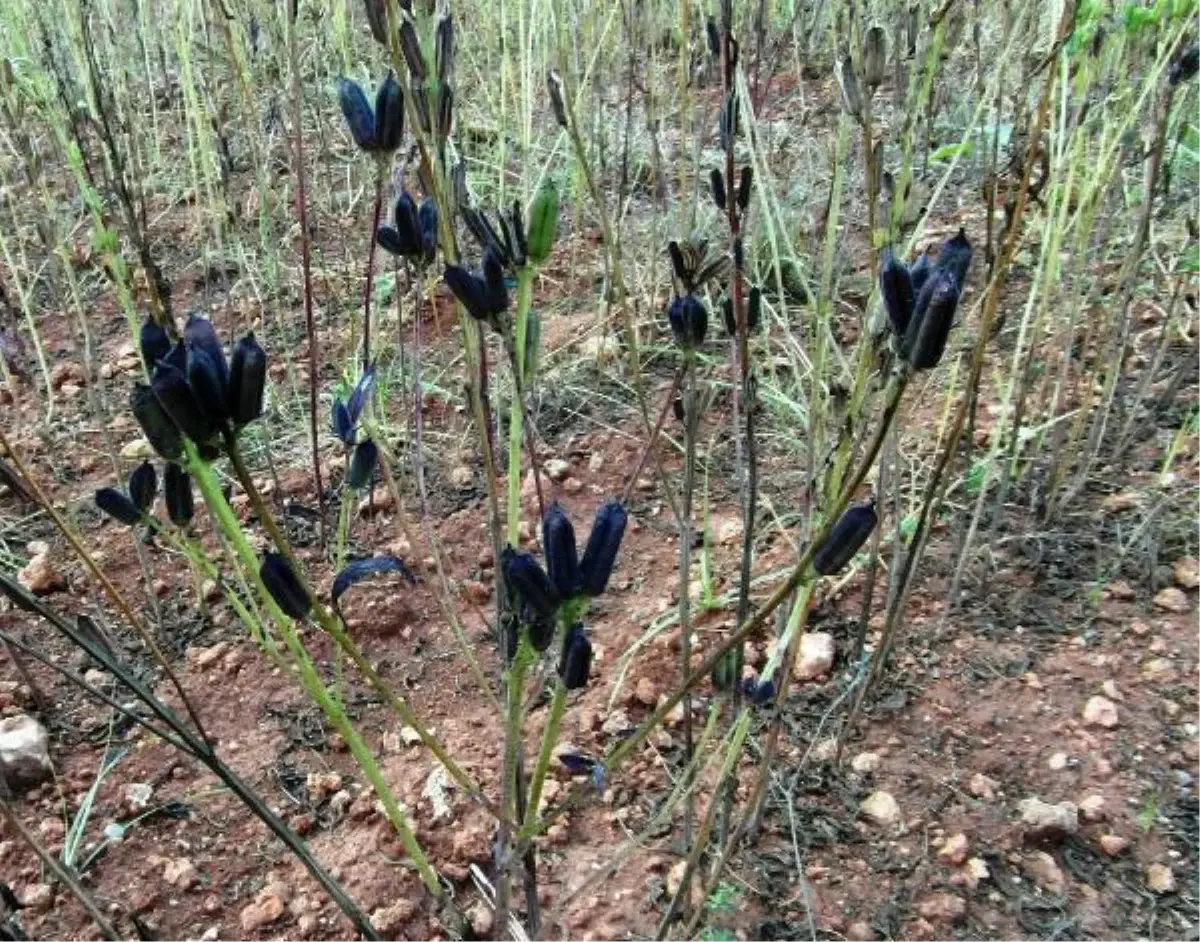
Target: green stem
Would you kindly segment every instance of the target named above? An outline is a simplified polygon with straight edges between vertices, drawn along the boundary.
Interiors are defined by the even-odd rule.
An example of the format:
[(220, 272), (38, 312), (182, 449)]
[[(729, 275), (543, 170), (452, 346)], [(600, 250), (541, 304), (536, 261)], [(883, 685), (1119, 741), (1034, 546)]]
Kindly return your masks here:
[(537, 811), (555, 742), (556, 742), (566, 708), (568, 690), (561, 680), (557, 682), (551, 704), (549, 716), (544, 729), (540, 748), (529, 791), (529, 796), (521, 834), (522, 840), (531, 837), (537, 817)]
[(517, 307), (515, 321), (515, 338), (513, 358), (515, 372), (510, 412), (508, 447), (508, 495), (506, 533), (507, 542), (517, 546), (520, 517), (520, 458), (523, 430), (523, 408), (521, 400), (522, 391), (525, 387), (525, 354), (529, 313), (532, 293), (533, 267), (526, 265), (519, 269), (517, 276)]

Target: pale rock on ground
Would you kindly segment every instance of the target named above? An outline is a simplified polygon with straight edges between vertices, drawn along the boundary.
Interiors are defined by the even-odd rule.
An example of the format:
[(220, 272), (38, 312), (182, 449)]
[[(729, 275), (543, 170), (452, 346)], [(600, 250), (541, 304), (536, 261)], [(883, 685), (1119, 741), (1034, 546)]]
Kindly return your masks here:
[(862, 801), (859, 808), (861, 816), (874, 825), (884, 828), (889, 828), (895, 825), (900, 818), (900, 809), (895, 797), (885, 791), (875, 791)]
[(801, 639), (793, 669), (793, 675), (796, 680), (805, 681), (812, 680), (822, 676), (830, 670), (834, 662), (835, 648), (833, 636), (825, 632), (806, 633)]
[(1191, 607), (1187, 596), (1181, 589), (1174, 587), (1168, 587), (1161, 590), (1154, 596), (1153, 603), (1155, 607), (1173, 613), (1187, 613)]
[(1083, 715), (1084, 722), (1088, 725), (1109, 729), (1115, 728), (1120, 722), (1116, 704), (1107, 698), (1097, 695), (1090, 698), (1084, 706)]
[(25, 714), (17, 714), (0, 721), (0, 771), (9, 785), (15, 788), (36, 785), (50, 776), (52, 769), (48, 752), (48, 732), (36, 719)]
[(1075, 833), (1078, 829), (1078, 809), (1073, 803), (1067, 802), (1056, 804), (1047, 803), (1036, 797), (1031, 797), (1020, 802), (1018, 806), (1026, 838), (1032, 841), (1057, 840)]

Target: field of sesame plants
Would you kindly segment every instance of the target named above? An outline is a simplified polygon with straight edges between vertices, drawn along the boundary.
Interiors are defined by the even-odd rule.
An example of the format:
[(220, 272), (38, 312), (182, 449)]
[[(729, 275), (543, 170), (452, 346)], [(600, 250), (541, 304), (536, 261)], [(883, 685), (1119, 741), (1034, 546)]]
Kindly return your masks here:
[(1198, 939), (1197, 636), (1200, 467), (1197, 0), (8, 0), (0, 15), (0, 939)]

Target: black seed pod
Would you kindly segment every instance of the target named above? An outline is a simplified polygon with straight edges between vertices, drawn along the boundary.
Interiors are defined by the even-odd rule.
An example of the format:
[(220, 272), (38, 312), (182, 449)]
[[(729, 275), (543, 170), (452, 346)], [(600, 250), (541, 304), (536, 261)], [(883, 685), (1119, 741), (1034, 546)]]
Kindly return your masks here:
[(710, 183), (714, 202), (719, 210), (724, 211), (726, 208), (726, 193), (724, 177), (720, 170), (713, 168), (710, 173)]
[(148, 512), (153, 506), (157, 493), (158, 486), (156, 469), (149, 461), (143, 461), (130, 476), (128, 483), (129, 495), (134, 505), (143, 513)]
[(394, 221), (392, 226), (381, 226), (377, 234), (377, 240), (380, 246), (390, 253), (409, 259), (415, 259), (422, 253), (421, 232), (417, 206), (408, 191), (402, 191), (395, 204), (393, 216)]
[[(756, 286), (750, 288), (747, 296), (746, 307), (747, 328), (751, 333), (757, 330), (761, 322), (761, 289)], [(723, 319), (726, 329), (730, 336), (736, 336), (736, 318), (734, 312), (732, 298), (727, 296), (723, 299), (722, 306)]]
[(364, 5), (369, 27), (373, 37), (377, 42), (386, 47), (388, 43), (386, 8), (386, 0), (365, 0)]
[(560, 598), (567, 599), (579, 594), (582, 588), (582, 577), (579, 566), (574, 528), (566, 514), (556, 502), (545, 513), (542, 524), (542, 539), (550, 580)]
[(952, 273), (939, 266), (926, 282), (915, 303), (913, 316), (905, 333), (901, 351), (903, 357), (915, 370), (930, 369), (937, 366), (944, 352), (957, 307), (959, 291)]
[(711, 56), (715, 59), (719, 59), (721, 54), (720, 49), (720, 34), (714, 17), (709, 17), (706, 22), (706, 35), (708, 47)]
[(304, 619), (312, 607), (312, 601), (302, 586), (287, 560), (281, 554), (267, 552), (260, 567), (260, 577), (268, 592), (283, 612), (294, 619)]
[(449, 138), (452, 129), (454, 97), (452, 87), (443, 83), (438, 89), (436, 100), (437, 104), (437, 133), (439, 141), (444, 142)]
[(940, 248), (937, 258), (936, 268), (950, 272), (954, 279), (956, 287), (961, 294), (972, 257), (972, 248), (963, 228), (957, 234), (944, 242)]
[(114, 487), (106, 487), (95, 491), (95, 502), (98, 508), (106, 514), (119, 522), (128, 526), (136, 526), (142, 518), (142, 512), (126, 494)]
[(448, 85), (451, 80), (453, 71), (454, 37), (454, 27), (453, 18), (447, 9), (438, 17), (435, 28), (435, 64), (439, 82), (443, 85)]
[(691, 270), (687, 264), (683, 256), (682, 250), (677, 241), (671, 240), (668, 244), (668, 252), (672, 263), (672, 267), (676, 278), (685, 285), (690, 284)]
[(153, 392), (150, 386), (140, 383), (134, 385), (130, 398), (130, 407), (148, 441), (159, 455), (168, 460), (176, 460), (181, 457), (183, 450), (179, 429), (171, 420)]
[(183, 340), (187, 350), (200, 349), (209, 357), (216, 375), (223, 388), (228, 381), (228, 367), (222, 344), (211, 321), (191, 313), (188, 318), (184, 331)]
[(548, 70), (547, 75), (547, 87), (555, 120), (559, 127), (565, 130), (568, 126), (568, 122), (565, 104), (565, 95), (561, 76), (554, 70)]
[(378, 456), (378, 448), (372, 440), (366, 438), (355, 447), (347, 472), (345, 482), (348, 487), (354, 489), (361, 489), (367, 487), (370, 483), (376, 467)]
[(691, 293), (673, 298), (668, 308), (668, 318), (675, 340), (684, 351), (693, 350), (703, 343), (707, 329), (707, 311), (703, 303)]
[(163, 360), (156, 368), (151, 383), (151, 388), (165, 412), (182, 433), (197, 444), (205, 443), (213, 437), (215, 428), (207, 413), (202, 409), (183, 371)]
[(1200, 45), (1193, 43), (1184, 50), (1168, 69), (1168, 81), (1171, 86), (1177, 86), (1195, 76), (1200, 69)]
[(915, 295), (910, 274), (906, 265), (896, 257), (890, 247), (884, 247), (880, 257), (879, 281), (881, 295), (894, 333), (899, 337), (903, 337), (912, 315), (915, 299)]
[(836, 523), (826, 541), (818, 548), (813, 557), (813, 567), (818, 574), (826, 576), (834, 575), (841, 571), (865, 543), (878, 522), (873, 500), (849, 508)]
[(553, 617), (546, 617), (533, 612), (526, 607), (526, 627), (531, 644), (539, 653), (547, 650), (553, 640), (555, 629), (555, 622)]
[(509, 304), (508, 291), (504, 276), (503, 266), (499, 255), (493, 245), (484, 250), (482, 266), (483, 280), (486, 287), (489, 314), (496, 315), (506, 310)]
[(267, 367), (267, 356), (251, 331), (235, 345), (232, 354), (228, 395), (229, 415), (233, 422), (240, 426), (254, 421), (262, 415)]
[(168, 355), (172, 346), (169, 335), (163, 326), (151, 321), (146, 321), (141, 325), (139, 342), (140, 352), (147, 371), (152, 371), (158, 360)]
[(509, 229), (514, 252), (514, 264), (519, 267), (525, 265), (528, 260), (528, 235), (526, 230), (525, 217), (519, 199), (514, 199), (509, 217)]
[(423, 258), (426, 264), (432, 263), (436, 256), (438, 237), (438, 215), (436, 203), (432, 198), (426, 198), (420, 205), (418, 216)]
[(532, 615), (553, 621), (559, 600), (545, 571), (531, 554), (508, 547), (503, 550), (501, 557), (501, 570), (507, 586), (514, 596), (527, 607)]
[(193, 495), (190, 477), (179, 464), (167, 461), (164, 472), (164, 495), (169, 519), (178, 527), (185, 527), (191, 521), (194, 511)]
[(400, 25), (400, 44), (402, 53), (414, 83), (423, 83), (427, 75), (426, 66), (415, 27), (411, 17), (404, 16)]
[(376, 141), (375, 118), (365, 92), (356, 81), (343, 77), (338, 80), (338, 97), (339, 105), (355, 143), (361, 150), (372, 151), (376, 149)]
[(389, 72), (377, 89), (375, 103), (375, 140), (376, 150), (390, 154), (399, 148), (403, 134), (404, 120), (404, 111), (403, 92), (393, 73)]
[(188, 351), (186, 373), (188, 384), (191, 388), (201, 409), (214, 424), (222, 423), (228, 416), (227, 400), (228, 396), (227, 382), (223, 378), (207, 352), (199, 347), (190, 347)]
[(919, 295), (932, 269), (929, 262), (929, 258), (928, 254), (923, 252), (915, 263), (910, 267), (909, 272), (914, 298)]
[(559, 675), (565, 687), (569, 690), (583, 689), (588, 682), (593, 654), (592, 646), (582, 626), (577, 623), (570, 627), (565, 635), (563, 650), (558, 669)]
[(452, 265), (445, 268), (444, 280), (454, 295), (472, 317), (477, 320), (490, 323), (493, 319), (490, 312), (487, 286), (482, 279), (472, 274), (459, 266)]
[(760, 680), (754, 677), (747, 677), (742, 682), (742, 691), (748, 701), (755, 706), (764, 706), (773, 701), (776, 693), (775, 684), (770, 680)]
[(747, 210), (749, 203), (752, 189), (753, 171), (751, 165), (747, 165), (742, 168), (740, 176), (736, 200), (739, 210), (743, 212)]
[(627, 522), (627, 512), (620, 502), (611, 499), (600, 507), (596, 514), (580, 565), (584, 594), (593, 597), (601, 595), (605, 590), (615, 563)]

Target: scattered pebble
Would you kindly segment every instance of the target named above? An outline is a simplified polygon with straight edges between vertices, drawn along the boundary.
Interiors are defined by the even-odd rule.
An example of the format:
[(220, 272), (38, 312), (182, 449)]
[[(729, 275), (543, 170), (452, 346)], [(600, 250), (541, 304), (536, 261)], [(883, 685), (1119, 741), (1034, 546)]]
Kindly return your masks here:
[(831, 634), (824, 632), (811, 632), (802, 636), (793, 666), (793, 675), (796, 680), (804, 681), (816, 679), (827, 673), (832, 668), (835, 652), (834, 638)]
[(954, 894), (941, 892), (932, 894), (921, 901), (918, 907), (918, 912), (922, 918), (934, 923), (953, 924), (961, 923), (966, 918), (966, 903), (962, 898)]
[(1021, 816), (1025, 838), (1030, 841), (1059, 840), (1078, 831), (1078, 809), (1073, 803), (1067, 802), (1056, 804), (1047, 803), (1036, 797), (1031, 797), (1020, 802), (1018, 806)]
[(969, 841), (966, 835), (960, 832), (946, 839), (939, 850), (937, 856), (950, 865), (959, 866), (966, 860), (969, 852)]
[(1083, 712), (1083, 718), (1086, 725), (1109, 729), (1115, 728), (1119, 723), (1119, 717), (1116, 704), (1104, 696), (1097, 695), (1090, 698), (1085, 705)]
[(9, 785), (15, 788), (21, 788), (38, 784), (50, 776), (52, 769), (48, 752), (48, 732), (34, 717), (20, 713), (0, 720), (0, 772)]
[(1078, 809), (1081, 820), (1086, 823), (1096, 823), (1104, 820), (1106, 816), (1104, 808), (1105, 800), (1103, 796), (1098, 794), (1089, 794), (1079, 802)]
[(1026, 857), (1022, 863), (1022, 871), (1037, 885), (1050, 894), (1061, 896), (1066, 892), (1066, 878), (1054, 857), (1044, 851), (1035, 851)]
[(1128, 847), (1129, 841), (1125, 838), (1119, 835), (1112, 833), (1104, 833), (1099, 839), (1099, 844), (1102, 851), (1107, 857), (1115, 857), (1119, 855)]
[(19, 570), (17, 576), (18, 582), (31, 593), (37, 596), (43, 596), (67, 589), (67, 580), (51, 561), (48, 550), (33, 556), (25, 567)]
[(1190, 609), (1190, 604), (1186, 594), (1180, 589), (1176, 587), (1168, 587), (1158, 591), (1153, 600), (1154, 607), (1159, 609), (1174, 613), (1187, 613)]
[(861, 775), (871, 774), (877, 770), (881, 761), (881, 756), (875, 752), (863, 752), (856, 755), (851, 762), (851, 767), (853, 771)]
[(871, 793), (867, 798), (863, 800), (859, 807), (860, 815), (869, 822), (881, 828), (890, 828), (898, 822), (901, 814), (899, 806), (894, 796), (888, 792), (880, 790)]
[(1166, 894), (1175, 892), (1177, 887), (1173, 871), (1169, 866), (1159, 863), (1153, 863), (1146, 867), (1145, 874), (1147, 887), (1156, 894)]
[(1194, 557), (1186, 557), (1175, 560), (1172, 566), (1172, 572), (1174, 580), (1179, 587), (1189, 590), (1197, 589), (1200, 585), (1200, 562)]

